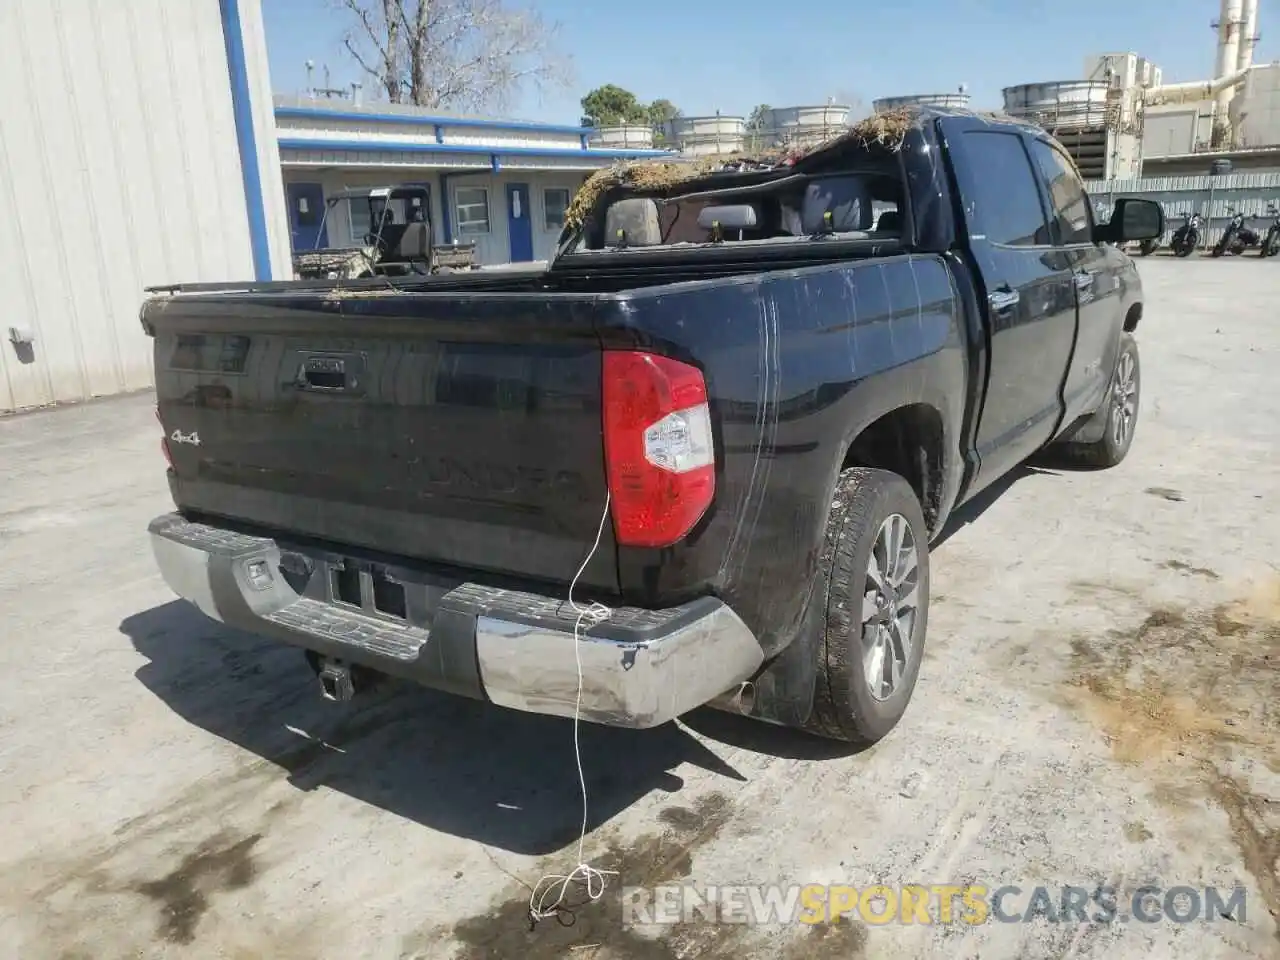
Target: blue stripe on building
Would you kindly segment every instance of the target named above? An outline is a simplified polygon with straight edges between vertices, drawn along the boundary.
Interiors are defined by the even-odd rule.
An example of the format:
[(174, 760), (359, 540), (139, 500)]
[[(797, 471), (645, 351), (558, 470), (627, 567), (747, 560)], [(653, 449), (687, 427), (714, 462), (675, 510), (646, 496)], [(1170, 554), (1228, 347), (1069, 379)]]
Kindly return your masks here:
[(238, 0), (219, 0), (230, 85), (255, 277), (259, 281), (272, 279), (268, 236), (259, 158), (254, 130), (251, 98)]

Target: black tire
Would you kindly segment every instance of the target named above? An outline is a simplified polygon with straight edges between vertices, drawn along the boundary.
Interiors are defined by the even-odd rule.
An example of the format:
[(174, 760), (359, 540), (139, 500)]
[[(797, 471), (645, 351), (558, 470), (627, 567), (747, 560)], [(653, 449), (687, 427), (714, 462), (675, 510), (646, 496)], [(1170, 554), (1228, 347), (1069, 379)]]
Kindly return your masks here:
[[(1131, 333), (1122, 333), (1115, 371), (1100, 415), (1105, 417), (1103, 436), (1099, 441), (1089, 443), (1069, 442), (1061, 445), (1060, 451), (1069, 460), (1080, 465), (1098, 468), (1114, 467), (1124, 460), (1131, 447), (1140, 409), (1141, 385), (1140, 357), (1136, 341)], [(1132, 390), (1125, 393), (1132, 399), (1127, 426), (1121, 439), (1117, 436), (1116, 421), (1126, 404), (1117, 400), (1117, 390), (1125, 389), (1123, 372), (1126, 358), (1131, 358), (1131, 376)]]
[(1191, 255), (1195, 248), (1195, 243), (1187, 242), (1175, 249), (1175, 255), (1181, 258), (1185, 258)]
[[(818, 735), (859, 745), (873, 744), (889, 733), (905, 713), (918, 677), (926, 637), (929, 599), (928, 534), (919, 501), (910, 485), (897, 474), (877, 469), (851, 468), (840, 473), (828, 518), (816, 599), (824, 603), (817, 648), (817, 667), (813, 711), (803, 729)], [(894, 515), (903, 519), (916, 550), (914, 615), (899, 677), (892, 691), (882, 699), (875, 697), (865, 675), (863, 651), (864, 636), (862, 612), (872, 552), (882, 527)], [(908, 592), (912, 581), (908, 576), (902, 589)]]

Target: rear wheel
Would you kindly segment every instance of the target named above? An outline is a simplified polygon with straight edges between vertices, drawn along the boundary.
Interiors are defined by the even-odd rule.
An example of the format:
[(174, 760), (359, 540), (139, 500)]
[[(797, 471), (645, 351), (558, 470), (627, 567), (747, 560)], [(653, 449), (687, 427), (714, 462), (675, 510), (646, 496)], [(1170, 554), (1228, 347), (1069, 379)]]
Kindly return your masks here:
[(1110, 391), (1099, 415), (1105, 418), (1103, 434), (1100, 440), (1089, 443), (1067, 442), (1060, 449), (1069, 460), (1088, 466), (1106, 468), (1116, 466), (1125, 458), (1131, 447), (1139, 410), (1141, 379), (1139, 356), (1136, 341), (1130, 333), (1122, 333), (1119, 353)]
[(914, 690), (924, 650), (929, 600), (928, 533), (918, 499), (909, 484), (895, 473), (876, 469), (852, 468), (841, 472), (830, 509), (820, 570), (819, 599), (824, 599), (813, 710), (804, 728), (810, 732), (863, 746), (883, 738), (902, 718)]

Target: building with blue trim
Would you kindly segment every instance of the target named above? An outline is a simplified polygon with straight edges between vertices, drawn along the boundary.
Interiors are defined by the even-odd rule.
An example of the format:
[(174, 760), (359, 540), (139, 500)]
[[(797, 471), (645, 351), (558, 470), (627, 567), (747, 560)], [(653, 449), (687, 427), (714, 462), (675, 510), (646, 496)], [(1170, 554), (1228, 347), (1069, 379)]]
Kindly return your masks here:
[(664, 151), (649, 149), (604, 149), (591, 144), (589, 128), (448, 114), (392, 104), (357, 105), (351, 101), (316, 100), (276, 97), (274, 114), (290, 232), (294, 249), (357, 244), (368, 228), (357, 205), (341, 204), (326, 218), (319, 234), (324, 198), (341, 190), (368, 186), (423, 184), (431, 196), (429, 216), (436, 241), (476, 243), (478, 261), (484, 264), (545, 260), (551, 255), (563, 224), (564, 211), (575, 190), (591, 172), (624, 159), (667, 156)]

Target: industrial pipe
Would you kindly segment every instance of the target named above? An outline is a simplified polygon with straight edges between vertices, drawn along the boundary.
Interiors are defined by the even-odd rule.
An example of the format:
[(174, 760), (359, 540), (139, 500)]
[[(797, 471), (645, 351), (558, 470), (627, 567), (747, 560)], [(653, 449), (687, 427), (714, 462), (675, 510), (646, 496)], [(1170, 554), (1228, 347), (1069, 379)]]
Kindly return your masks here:
[[(1223, 78), (1238, 70), (1240, 33), (1243, 22), (1243, 0), (1221, 0), (1221, 4), (1218, 31), (1219, 35), (1215, 78)], [(1227, 85), (1216, 91), (1216, 124), (1223, 124), (1227, 122), (1229, 105), (1234, 93), (1234, 85)]]
[(1144, 101), (1149, 105), (1193, 102), (1215, 98), (1225, 91), (1233, 89), (1245, 80), (1248, 74), (1248, 69), (1234, 71), (1210, 81), (1195, 81), (1163, 85), (1143, 90)]
[(1239, 40), (1237, 63), (1237, 70), (1247, 70), (1252, 66), (1254, 51), (1257, 39), (1258, 0), (1243, 0), (1242, 15), (1242, 30)]

